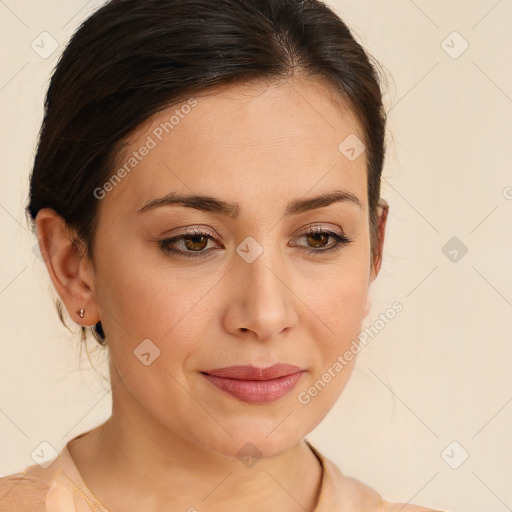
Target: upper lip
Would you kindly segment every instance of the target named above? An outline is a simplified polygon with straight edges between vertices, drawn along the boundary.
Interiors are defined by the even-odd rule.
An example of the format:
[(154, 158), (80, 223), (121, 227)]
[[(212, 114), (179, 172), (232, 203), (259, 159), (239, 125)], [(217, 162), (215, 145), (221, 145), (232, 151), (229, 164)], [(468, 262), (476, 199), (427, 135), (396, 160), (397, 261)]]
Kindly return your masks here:
[(276, 364), (265, 368), (260, 368), (249, 365), (250, 366), (235, 366), (219, 368), (202, 372), (214, 376), (242, 380), (269, 380), (291, 375), (303, 371), (302, 369), (296, 366), (288, 364)]

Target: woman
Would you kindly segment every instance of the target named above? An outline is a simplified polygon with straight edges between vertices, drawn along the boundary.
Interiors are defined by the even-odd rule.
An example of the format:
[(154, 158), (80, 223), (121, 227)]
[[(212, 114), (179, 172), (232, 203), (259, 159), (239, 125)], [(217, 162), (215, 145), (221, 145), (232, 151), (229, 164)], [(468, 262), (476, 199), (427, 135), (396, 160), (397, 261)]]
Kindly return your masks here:
[(370, 307), (366, 292), (380, 270), (388, 205), (380, 197), (380, 179), (384, 156), (385, 119), (377, 77), (370, 60), (344, 24), (329, 8), (317, 0), (112, 0), (87, 19), (69, 43), (52, 77), (32, 176), (28, 208), (52, 282), (71, 318), (108, 349), (113, 405), (112, 416), (101, 425), (70, 440), (51, 464), (35, 465), (0, 480), (3, 511), (222, 511), (425, 511), (423, 506), (389, 503), (374, 490), (343, 473), (305, 439), (334, 405), (349, 377), (356, 358), (338, 360), (351, 346)]

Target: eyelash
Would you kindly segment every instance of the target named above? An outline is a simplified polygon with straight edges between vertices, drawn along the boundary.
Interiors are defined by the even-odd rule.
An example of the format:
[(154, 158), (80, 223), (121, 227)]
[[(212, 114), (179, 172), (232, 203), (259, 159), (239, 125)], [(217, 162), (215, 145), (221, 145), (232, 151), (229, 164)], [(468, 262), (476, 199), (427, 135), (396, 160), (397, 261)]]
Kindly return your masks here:
[[(182, 251), (171, 248), (170, 244), (181, 240), (198, 236), (205, 236), (209, 239), (216, 240), (209, 232), (200, 230), (196, 228), (193, 228), (178, 236), (161, 240), (158, 243), (161, 249), (164, 253), (187, 257), (200, 257), (209, 250), (191, 251)], [(330, 248), (314, 249), (308, 248), (302, 249), (309, 254), (316, 254), (329, 252), (333, 253), (350, 244), (352, 240), (345, 236), (329, 230), (324, 229), (318, 226), (313, 226), (300, 234), (299, 239), (303, 236), (320, 234), (327, 235), (335, 240), (335, 244)]]

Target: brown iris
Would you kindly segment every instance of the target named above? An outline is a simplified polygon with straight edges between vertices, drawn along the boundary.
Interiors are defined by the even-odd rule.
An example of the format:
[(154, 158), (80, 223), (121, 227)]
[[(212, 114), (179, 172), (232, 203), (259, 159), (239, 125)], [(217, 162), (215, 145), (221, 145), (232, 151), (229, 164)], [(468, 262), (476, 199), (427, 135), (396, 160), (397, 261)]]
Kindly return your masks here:
[(185, 246), (192, 251), (200, 251), (206, 248), (209, 238), (209, 237), (202, 235), (190, 235), (183, 238)]

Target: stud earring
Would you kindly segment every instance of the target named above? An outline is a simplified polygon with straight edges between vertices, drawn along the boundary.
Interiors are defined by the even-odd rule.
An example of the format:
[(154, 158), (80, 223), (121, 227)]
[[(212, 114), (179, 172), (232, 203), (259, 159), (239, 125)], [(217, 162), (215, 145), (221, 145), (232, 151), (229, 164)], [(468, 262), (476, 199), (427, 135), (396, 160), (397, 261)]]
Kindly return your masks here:
[(80, 318), (84, 318), (85, 309), (84, 311), (83, 307), (81, 310), (80, 308), (79, 314)]

